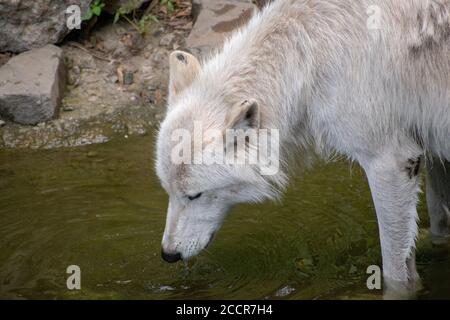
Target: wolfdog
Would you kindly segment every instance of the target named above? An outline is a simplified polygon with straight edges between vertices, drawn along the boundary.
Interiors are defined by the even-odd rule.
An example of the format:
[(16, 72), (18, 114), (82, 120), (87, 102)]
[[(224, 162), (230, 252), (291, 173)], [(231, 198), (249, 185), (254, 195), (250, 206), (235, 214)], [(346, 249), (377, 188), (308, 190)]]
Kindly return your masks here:
[[(162, 258), (170, 263), (195, 256), (208, 245), (230, 208), (237, 203), (254, 202), (276, 198), (288, 183), (288, 169), (298, 164), (291, 159), (307, 159), (307, 152), (314, 151), (325, 158), (338, 153), (360, 164), (368, 179), (378, 220), (385, 291), (409, 295), (417, 290), (420, 279), (415, 266), (415, 241), (418, 234), (416, 205), (418, 201), (420, 168), (426, 163), (427, 173), (427, 199), (433, 240), (448, 240), (450, 228), (450, 0), (280, 0), (274, 1), (252, 17), (248, 24), (234, 33), (219, 50), (200, 62), (189, 53), (179, 51), (171, 53), (169, 93), (167, 113), (158, 133), (156, 170), (162, 185), (169, 195), (167, 218), (162, 243)], [(280, 168), (275, 175), (262, 175), (258, 165), (173, 163), (171, 156), (173, 148), (180, 143), (172, 138), (173, 130), (182, 129), (193, 134), (194, 122), (201, 122), (203, 130), (214, 129), (222, 133), (229, 129), (279, 129)], [(219, 141), (205, 134), (196, 153)], [(248, 152), (250, 142), (238, 147)], [(191, 141), (184, 141), (185, 147), (191, 150)]]

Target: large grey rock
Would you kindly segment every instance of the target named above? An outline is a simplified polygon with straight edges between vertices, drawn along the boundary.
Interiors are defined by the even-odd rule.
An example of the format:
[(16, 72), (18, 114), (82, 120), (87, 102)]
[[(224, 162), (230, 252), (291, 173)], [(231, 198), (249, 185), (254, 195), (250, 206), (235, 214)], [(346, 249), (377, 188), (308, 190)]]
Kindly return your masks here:
[(204, 55), (208, 54), (211, 50), (220, 47), (224, 41), (234, 30), (243, 25), (249, 20), (253, 13), (255, 7), (251, 0), (227, 0), (223, 1), (211, 0), (193, 0), (193, 14), (195, 22), (194, 26), (186, 42), (186, 46), (195, 54)]
[(69, 32), (66, 24), (68, 16), (65, 10), (71, 5), (79, 5), (81, 10), (82, 15), (88, 8), (91, 0), (0, 0), (0, 52), (12, 51), (13, 52), (22, 52), (34, 48), (38, 48), (50, 44), (54, 44), (60, 42)]
[(64, 67), (62, 50), (54, 45), (48, 45), (42, 48), (29, 51), (14, 57), (6, 64), (0, 68), (0, 117), (7, 119), (23, 124), (36, 124), (50, 119), (57, 115), (57, 111), (63, 95), (65, 86), (65, 67)]

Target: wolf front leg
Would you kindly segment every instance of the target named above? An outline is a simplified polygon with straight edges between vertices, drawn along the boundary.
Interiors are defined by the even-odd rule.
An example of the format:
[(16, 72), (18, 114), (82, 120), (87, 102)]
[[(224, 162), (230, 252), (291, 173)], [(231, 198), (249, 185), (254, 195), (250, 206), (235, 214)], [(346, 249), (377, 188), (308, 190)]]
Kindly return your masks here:
[(384, 284), (384, 298), (389, 299), (403, 299), (412, 298), (418, 288), (420, 280), (415, 267), (415, 239), (417, 235), (417, 214), (416, 207), (418, 199), (419, 185), (418, 177), (421, 159), (421, 153), (409, 151), (405, 153), (387, 152), (362, 163), (367, 175), (377, 215), (382, 253)]
[(426, 194), (428, 210), (430, 218), (430, 236), (433, 243), (438, 244), (446, 243), (450, 237), (450, 162), (435, 158), (427, 160)]

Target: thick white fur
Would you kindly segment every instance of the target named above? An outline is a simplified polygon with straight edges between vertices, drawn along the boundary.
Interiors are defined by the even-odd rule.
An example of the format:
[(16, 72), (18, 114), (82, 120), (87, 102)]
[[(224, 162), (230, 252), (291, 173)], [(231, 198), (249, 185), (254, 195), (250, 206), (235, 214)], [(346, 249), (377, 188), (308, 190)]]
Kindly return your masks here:
[[(416, 205), (419, 188), (417, 172), (421, 157), (433, 158), (437, 164), (450, 159), (450, 0), (278, 0), (255, 15), (247, 25), (232, 36), (220, 51), (205, 60), (192, 83), (180, 92), (161, 126), (158, 139), (157, 171), (163, 185), (170, 195), (170, 203), (163, 243), (163, 250), (180, 252), (184, 259), (194, 255), (204, 248), (221, 223), (229, 207), (237, 202), (256, 201), (273, 196), (287, 184), (287, 172), (293, 152), (304, 158), (309, 145), (326, 157), (338, 152), (359, 163), (366, 171), (372, 192), (379, 223), (384, 275), (389, 288), (398, 291), (414, 291), (418, 276), (415, 269), (414, 244), (417, 233), (417, 218)], [(253, 167), (195, 166), (175, 166), (170, 163), (171, 133), (176, 128), (192, 129), (192, 121), (202, 121), (209, 128), (224, 129), (225, 119), (233, 106), (246, 99), (254, 99), (259, 104), (261, 128), (276, 128), (280, 129), (282, 171), (276, 176), (263, 177)], [(380, 30), (370, 30), (367, 26), (367, 9), (374, 4), (381, 9)], [(187, 201), (185, 195), (193, 195), (203, 191), (202, 199)], [(436, 221), (442, 221), (445, 209), (438, 211)], [(439, 233), (448, 232), (448, 226), (439, 228)]]

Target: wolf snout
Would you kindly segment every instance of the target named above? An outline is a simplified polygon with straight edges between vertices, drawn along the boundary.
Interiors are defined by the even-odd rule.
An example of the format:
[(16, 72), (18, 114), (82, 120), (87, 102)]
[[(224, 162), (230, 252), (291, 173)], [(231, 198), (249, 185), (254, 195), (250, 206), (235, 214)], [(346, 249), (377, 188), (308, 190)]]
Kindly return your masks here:
[(174, 253), (165, 252), (162, 248), (161, 252), (161, 256), (163, 260), (169, 263), (174, 263), (182, 259), (181, 256), (182, 255), (178, 252)]

